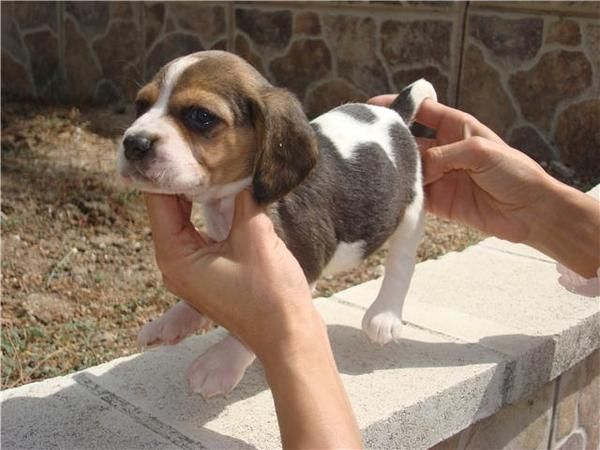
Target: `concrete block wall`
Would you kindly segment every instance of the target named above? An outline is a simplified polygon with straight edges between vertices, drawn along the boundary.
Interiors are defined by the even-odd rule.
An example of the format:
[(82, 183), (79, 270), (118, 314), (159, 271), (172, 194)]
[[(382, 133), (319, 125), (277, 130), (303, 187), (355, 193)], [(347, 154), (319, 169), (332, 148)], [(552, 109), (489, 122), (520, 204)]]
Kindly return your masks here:
[(596, 350), (588, 357), (561, 375), (557, 379), (545, 384), (535, 394), (512, 405), (505, 407), (495, 414), (472, 425), (448, 439), (434, 446), (430, 450), (474, 450), (488, 448), (530, 450), (600, 450), (600, 350)]
[(141, 84), (167, 61), (182, 54), (205, 49), (225, 49), (236, 52), (256, 66), (272, 83), (289, 88), (300, 97), (310, 118), (347, 100), (363, 101), (372, 95), (395, 91), (415, 79), (424, 76), (434, 83), (442, 100), (474, 114), (512, 144), (540, 161), (560, 160), (583, 174), (596, 172), (600, 164), (600, 136), (596, 131), (600, 113), (600, 9), (595, 2), (373, 2), (202, 2), (196, 3), (174, 2), (2, 2), (2, 95), (74, 102), (129, 102)]

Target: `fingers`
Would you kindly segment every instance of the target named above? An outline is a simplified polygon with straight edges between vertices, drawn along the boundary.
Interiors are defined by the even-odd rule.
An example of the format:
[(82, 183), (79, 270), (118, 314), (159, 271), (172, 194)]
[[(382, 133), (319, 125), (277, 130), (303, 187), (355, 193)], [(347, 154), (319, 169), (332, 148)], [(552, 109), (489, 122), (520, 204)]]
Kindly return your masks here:
[(386, 107), (390, 106), (397, 96), (397, 94), (387, 94), (385, 95), (381, 95), (370, 98), (367, 102), (369, 104)]
[(441, 126), (452, 127), (457, 127), (457, 139), (467, 139), (474, 136), (480, 136), (498, 143), (503, 143), (502, 139), (491, 130), (469, 114), (442, 104), (427, 98), (422, 103), (415, 117), (415, 121), (432, 129), (439, 130)]
[(417, 137), (415, 139), (417, 143), (419, 150), (422, 152), (431, 147), (435, 146), (437, 143), (436, 139), (425, 138)]
[(444, 174), (453, 170), (464, 170), (477, 173), (483, 171), (492, 165), (495, 160), (494, 156), (497, 144), (493, 142), (480, 137), (473, 137), (465, 140), (442, 146), (432, 147), (424, 150), (422, 154), (424, 165), (424, 182), (426, 185), (434, 182), (441, 178)]

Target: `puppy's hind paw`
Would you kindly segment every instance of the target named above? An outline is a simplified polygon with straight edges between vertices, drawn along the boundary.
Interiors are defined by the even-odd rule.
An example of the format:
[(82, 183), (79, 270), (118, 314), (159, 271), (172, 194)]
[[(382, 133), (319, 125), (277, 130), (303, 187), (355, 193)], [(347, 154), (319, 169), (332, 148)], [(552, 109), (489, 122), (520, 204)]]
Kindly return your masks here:
[(139, 332), (137, 338), (138, 344), (141, 348), (145, 348), (163, 345), (173, 345), (178, 343), (199, 329), (208, 327), (211, 323), (209, 319), (199, 313), (185, 302), (181, 301), (156, 320), (144, 325)]
[(362, 328), (372, 342), (382, 345), (389, 343), (390, 341), (397, 340), (401, 337), (402, 327), (403, 325), (400, 317), (394, 311), (382, 311), (376, 312), (368, 310), (362, 320)]
[(191, 393), (200, 393), (205, 399), (219, 395), (228, 396), (241, 380), (247, 368), (254, 360), (254, 354), (247, 349), (240, 343), (234, 340), (234, 337), (228, 336), (222, 341), (216, 344), (194, 361), (188, 370), (188, 382)]

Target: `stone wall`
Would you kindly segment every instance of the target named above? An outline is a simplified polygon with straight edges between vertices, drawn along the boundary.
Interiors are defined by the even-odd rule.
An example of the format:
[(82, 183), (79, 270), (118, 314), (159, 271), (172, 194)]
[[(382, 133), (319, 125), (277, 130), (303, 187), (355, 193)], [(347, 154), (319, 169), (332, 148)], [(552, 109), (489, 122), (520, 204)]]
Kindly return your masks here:
[(435, 446), (430, 450), (471, 450), (490, 449), (549, 450), (600, 450), (600, 350), (597, 350), (588, 357), (543, 387), (532, 397), (505, 408), (494, 415), (472, 425), (465, 430)]
[(422, 75), (434, 84), (442, 101), (472, 113), (514, 145), (540, 161), (561, 160), (582, 173), (600, 170), (600, 33), (600, 10), (595, 2), (517, 3), (421, 2), (338, 2), (319, 3), (207, 2), (198, 3), (2, 2), (2, 94), (17, 97), (77, 102), (130, 102), (137, 88), (165, 62), (181, 54), (204, 49), (226, 49), (242, 55), (275, 84), (289, 88), (300, 97), (310, 118), (345, 101), (363, 101), (373, 94), (396, 91)]

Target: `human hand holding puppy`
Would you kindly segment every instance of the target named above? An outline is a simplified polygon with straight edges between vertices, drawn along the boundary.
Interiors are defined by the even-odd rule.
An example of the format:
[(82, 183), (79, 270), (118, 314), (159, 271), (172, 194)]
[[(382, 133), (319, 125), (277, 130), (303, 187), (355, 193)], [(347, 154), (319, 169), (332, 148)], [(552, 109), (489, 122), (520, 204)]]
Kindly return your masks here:
[(335, 364), (324, 324), (314, 307), (310, 290), (301, 267), (275, 232), (273, 226), (264, 209), (258, 206), (248, 191), (243, 191), (236, 197), (234, 219), (229, 237), (223, 242), (211, 243), (190, 223), (191, 204), (178, 197), (170, 195), (145, 194), (157, 259), (166, 287), (177, 295), (187, 299), (190, 304), (226, 328), (252, 349), (263, 364), (274, 399), (284, 448), (330, 448), (334, 447), (357, 448), (361, 446), (359, 431)]
[[(465, 223), (491, 235), (532, 246), (585, 277), (595, 277), (600, 264), (600, 207), (597, 201), (551, 177), (534, 161), (523, 153), (510, 147), (491, 130), (471, 115), (430, 100), (424, 100), (416, 116), (416, 121), (436, 131), (436, 140), (421, 140), (420, 144), (424, 168), (424, 180), (428, 209), (436, 215)], [(384, 95), (370, 99), (370, 103), (383, 106), (390, 105), (396, 95)]]

